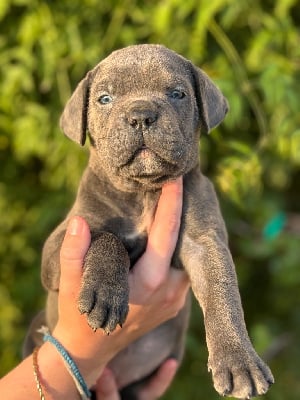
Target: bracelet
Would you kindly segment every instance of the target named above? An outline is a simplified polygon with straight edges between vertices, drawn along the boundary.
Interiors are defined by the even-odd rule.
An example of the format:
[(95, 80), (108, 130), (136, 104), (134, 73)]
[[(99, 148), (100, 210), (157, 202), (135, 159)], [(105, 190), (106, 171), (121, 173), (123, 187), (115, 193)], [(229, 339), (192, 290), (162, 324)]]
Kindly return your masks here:
[(38, 352), (40, 348), (40, 346), (39, 346), (35, 348), (33, 352), (33, 372), (37, 388), (41, 400), (45, 400), (45, 398), (40, 380), (40, 375), (38, 366), (38, 362), (37, 358), (38, 356)]
[(45, 343), (47, 341), (53, 344), (59, 353), (62, 357), (65, 364), (73, 380), (80, 395), (82, 400), (90, 399), (92, 395), (85, 382), (77, 366), (71, 356), (58, 340), (52, 336), (49, 332), (48, 328), (43, 327), (39, 331), (45, 334), (44, 335), (43, 339)]

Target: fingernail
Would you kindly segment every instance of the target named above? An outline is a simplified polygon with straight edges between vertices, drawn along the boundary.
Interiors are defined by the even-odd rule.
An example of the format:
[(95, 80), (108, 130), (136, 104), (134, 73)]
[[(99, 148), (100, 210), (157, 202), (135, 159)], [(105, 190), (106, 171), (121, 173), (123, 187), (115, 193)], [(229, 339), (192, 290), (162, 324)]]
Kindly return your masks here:
[(169, 366), (171, 363), (171, 365), (175, 372), (178, 368), (178, 363), (179, 365), (178, 359), (177, 359), (174, 357), (170, 357), (168, 361), (169, 361)]
[(72, 235), (79, 235), (81, 231), (82, 227), (82, 221), (80, 218), (74, 217), (70, 220), (70, 221), (67, 229), (69, 234)]

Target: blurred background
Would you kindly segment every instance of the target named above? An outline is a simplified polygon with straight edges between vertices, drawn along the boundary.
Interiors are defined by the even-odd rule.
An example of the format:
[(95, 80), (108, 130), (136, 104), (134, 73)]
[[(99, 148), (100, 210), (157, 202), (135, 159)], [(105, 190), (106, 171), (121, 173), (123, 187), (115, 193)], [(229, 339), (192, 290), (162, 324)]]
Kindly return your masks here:
[[(44, 240), (56, 224), (62, 220), (73, 200), (81, 173), (87, 161), (88, 147), (80, 148), (63, 136), (58, 127), (58, 121), (64, 105), (76, 85), (86, 72), (114, 49), (137, 43), (161, 43), (183, 55), (205, 70), (228, 98), (231, 109), (223, 124), (207, 136), (202, 135), (200, 148), (202, 168), (215, 184), (229, 233), (230, 243), (236, 266), (248, 329), (256, 350), (269, 362), (277, 382), (263, 399), (276, 400), (300, 399), (300, 96), (300, 2), (295, 0), (106, 0), (2, 0), (0, 6), (0, 345), (0, 376), (20, 361), (21, 344), (30, 319), (44, 304), (45, 296), (40, 281), (40, 256)], [(163, 399), (218, 399), (207, 370), (207, 354), (202, 315), (198, 306), (194, 303), (184, 362), (173, 385)]]

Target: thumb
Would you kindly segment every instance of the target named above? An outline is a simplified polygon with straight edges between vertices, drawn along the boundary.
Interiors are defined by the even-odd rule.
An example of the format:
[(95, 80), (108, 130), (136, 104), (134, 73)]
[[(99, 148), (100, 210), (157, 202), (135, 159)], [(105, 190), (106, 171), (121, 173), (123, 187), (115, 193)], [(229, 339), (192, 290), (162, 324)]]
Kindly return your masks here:
[(96, 386), (96, 397), (97, 399), (106, 400), (120, 400), (120, 398), (116, 381), (112, 371), (107, 368), (105, 368), (100, 377), (97, 381)]
[(61, 273), (60, 282), (60, 290), (62, 294), (66, 292), (70, 294), (69, 290), (74, 291), (74, 286), (79, 286), (82, 273), (83, 260), (90, 244), (91, 238), (89, 227), (85, 220), (78, 216), (74, 216), (69, 222), (65, 236), (61, 247), (60, 254)]

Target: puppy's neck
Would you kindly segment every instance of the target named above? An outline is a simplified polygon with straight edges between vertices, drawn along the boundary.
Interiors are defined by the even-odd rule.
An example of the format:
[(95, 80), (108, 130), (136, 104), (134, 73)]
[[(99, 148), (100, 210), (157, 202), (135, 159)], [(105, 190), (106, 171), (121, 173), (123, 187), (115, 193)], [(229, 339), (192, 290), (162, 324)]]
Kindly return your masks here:
[(131, 221), (134, 234), (147, 233), (151, 225), (161, 191), (159, 190), (153, 191), (140, 191), (130, 192), (122, 191), (115, 187), (104, 173), (97, 175), (89, 164), (83, 175), (77, 195), (75, 206), (75, 210), (80, 213), (82, 204), (93, 213), (99, 212), (99, 209), (106, 209), (110, 216), (114, 218), (122, 218)]

